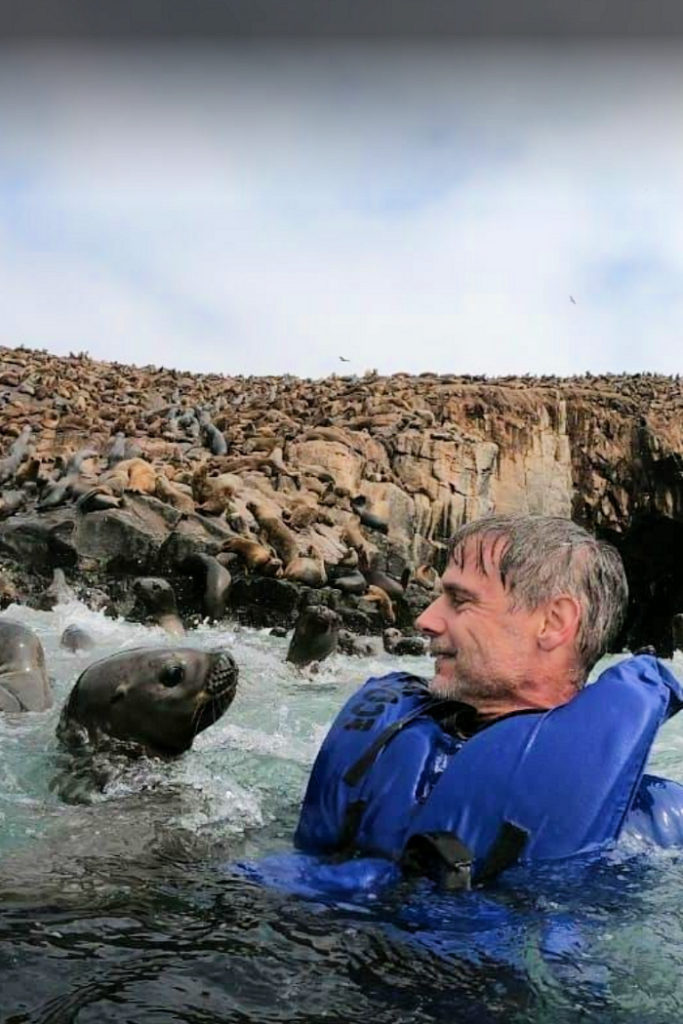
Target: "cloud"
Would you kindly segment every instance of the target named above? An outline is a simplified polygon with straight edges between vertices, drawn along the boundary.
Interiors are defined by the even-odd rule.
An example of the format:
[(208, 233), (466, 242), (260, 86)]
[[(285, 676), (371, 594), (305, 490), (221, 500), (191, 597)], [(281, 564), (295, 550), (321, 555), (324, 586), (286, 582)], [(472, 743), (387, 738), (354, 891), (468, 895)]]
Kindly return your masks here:
[(682, 72), (678, 52), (608, 49), (534, 50), (489, 48), (343, 48), (162, 51), (6, 53), (0, 63), (0, 281), (3, 340), (62, 351), (87, 349), (95, 357), (231, 373), (294, 373), (312, 377), (339, 371), (343, 354), (351, 371), (499, 373), (662, 370), (676, 373), (676, 325), (682, 321), (683, 145), (676, 129)]

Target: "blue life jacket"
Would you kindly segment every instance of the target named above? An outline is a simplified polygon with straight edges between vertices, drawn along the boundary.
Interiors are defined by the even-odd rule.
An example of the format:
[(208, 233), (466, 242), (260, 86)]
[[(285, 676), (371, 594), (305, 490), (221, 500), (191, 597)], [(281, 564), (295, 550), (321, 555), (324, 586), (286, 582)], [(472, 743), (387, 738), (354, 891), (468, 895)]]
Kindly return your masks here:
[(548, 711), (515, 714), (499, 720), (465, 741), (451, 736), (439, 723), (449, 704), (431, 696), (424, 681), (403, 672), (369, 680), (345, 705), (328, 733), (312, 770), (294, 842), (306, 854), (385, 859), (395, 863), (409, 861), (415, 851), (456, 874), (466, 864), (474, 882), (485, 880), (515, 862), (547, 861), (600, 852), (625, 830), (663, 845), (683, 842), (683, 786), (642, 774), (659, 725), (683, 706), (683, 688), (656, 658), (640, 655), (612, 666), (568, 703)]

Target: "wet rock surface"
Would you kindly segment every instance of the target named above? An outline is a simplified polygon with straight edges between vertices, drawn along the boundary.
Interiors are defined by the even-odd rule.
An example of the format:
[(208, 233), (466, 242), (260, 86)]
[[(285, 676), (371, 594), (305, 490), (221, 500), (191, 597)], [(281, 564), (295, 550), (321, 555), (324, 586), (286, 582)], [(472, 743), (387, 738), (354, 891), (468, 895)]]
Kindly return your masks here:
[(683, 388), (679, 379), (648, 375), (485, 379), (431, 374), (300, 379), (291, 376), (254, 378), (191, 374), (159, 367), (133, 367), (92, 361), (84, 354), (63, 359), (38, 350), (0, 348), (0, 603), (34, 599), (50, 585), (54, 568), (61, 568), (80, 597), (94, 593), (114, 613), (138, 615), (132, 583), (138, 576), (165, 578), (173, 589), (181, 618), (231, 616), (254, 625), (292, 627), (301, 609), (316, 603), (337, 612), (346, 630), (380, 633), (389, 626), (409, 631), (416, 614), (434, 598), (434, 582), (445, 561), (447, 539), (458, 525), (489, 512), (535, 512), (572, 517), (621, 549), (630, 579), (633, 603), (622, 643), (653, 643), (664, 653), (672, 648), (671, 618), (683, 609)]

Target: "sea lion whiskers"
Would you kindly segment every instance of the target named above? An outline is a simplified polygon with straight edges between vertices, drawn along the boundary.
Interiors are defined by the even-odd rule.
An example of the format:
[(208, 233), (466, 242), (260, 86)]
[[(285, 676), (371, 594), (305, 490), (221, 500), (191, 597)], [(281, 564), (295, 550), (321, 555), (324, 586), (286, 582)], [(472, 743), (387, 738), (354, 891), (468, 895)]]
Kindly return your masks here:
[[(201, 717), (202, 713), (210, 702), (207, 694), (204, 700), (201, 699), (203, 691), (196, 695), (195, 706), (191, 714), (190, 727), (193, 742), (200, 731)], [(215, 716), (211, 724), (215, 724), (216, 720)]]
[(190, 728), (193, 741), (202, 729), (202, 718), (207, 709), (211, 719), (210, 725), (214, 725), (218, 719), (219, 715), (219, 705), (221, 701), (204, 689), (196, 695), (195, 702), (190, 721)]
[(214, 664), (209, 672), (201, 690), (197, 693), (191, 723), (194, 729), (193, 739), (200, 730), (202, 713), (208, 708), (212, 718), (212, 726), (216, 722), (222, 713), (222, 702), (224, 698), (233, 699), (237, 684), (237, 678), (233, 661), (229, 655), (224, 652), (216, 652)]

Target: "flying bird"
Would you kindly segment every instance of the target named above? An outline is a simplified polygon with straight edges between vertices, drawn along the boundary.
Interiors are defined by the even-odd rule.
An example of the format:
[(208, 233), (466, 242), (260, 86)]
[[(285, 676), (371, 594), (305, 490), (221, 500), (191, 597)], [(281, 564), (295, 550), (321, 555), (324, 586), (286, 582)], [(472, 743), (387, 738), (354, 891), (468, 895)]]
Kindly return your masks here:
[(572, 295), (569, 296), (570, 301), (572, 304), (576, 304), (576, 301)]
[(340, 361), (345, 362), (350, 362), (350, 359), (346, 358), (342, 356), (339, 356)]

